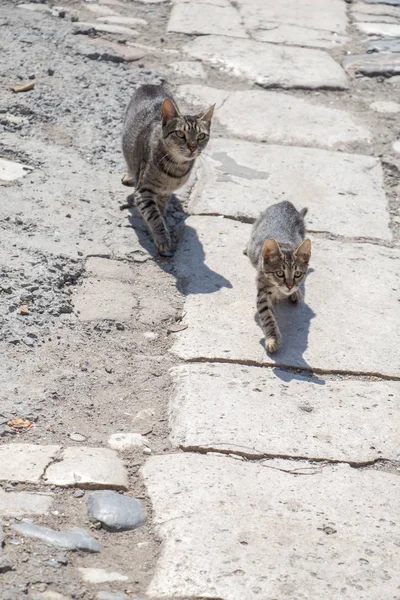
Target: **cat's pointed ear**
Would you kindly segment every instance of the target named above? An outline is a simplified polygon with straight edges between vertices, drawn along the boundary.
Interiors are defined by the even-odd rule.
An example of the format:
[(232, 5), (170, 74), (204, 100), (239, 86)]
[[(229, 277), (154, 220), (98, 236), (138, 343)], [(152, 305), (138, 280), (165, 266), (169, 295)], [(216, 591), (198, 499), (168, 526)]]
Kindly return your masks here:
[(302, 262), (307, 263), (309, 262), (311, 255), (311, 240), (309, 239), (305, 239), (298, 247), (295, 251), (295, 254), (296, 258)]
[(281, 261), (283, 255), (282, 254), (279, 245), (275, 239), (267, 239), (264, 243), (262, 250), (262, 255), (265, 261), (271, 263)]
[(209, 124), (211, 124), (211, 122), (215, 106), (215, 104), (208, 108), (207, 110), (204, 114), (200, 114), (199, 117), (199, 119), (208, 123)]
[(179, 112), (177, 107), (171, 98), (167, 97), (163, 102), (162, 107), (162, 111), (161, 109), (163, 122), (167, 122), (172, 119), (179, 116)]

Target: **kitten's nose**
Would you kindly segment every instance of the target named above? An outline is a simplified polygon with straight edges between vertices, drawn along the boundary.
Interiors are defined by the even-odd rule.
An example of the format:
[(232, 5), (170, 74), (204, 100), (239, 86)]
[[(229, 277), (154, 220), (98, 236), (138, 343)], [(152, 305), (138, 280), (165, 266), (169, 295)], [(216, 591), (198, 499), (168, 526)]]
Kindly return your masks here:
[(188, 147), (191, 153), (195, 152), (195, 151), (197, 148), (197, 144), (188, 144)]
[(294, 286), (294, 284), (289, 284), (287, 283), (286, 285), (289, 290), (291, 290)]

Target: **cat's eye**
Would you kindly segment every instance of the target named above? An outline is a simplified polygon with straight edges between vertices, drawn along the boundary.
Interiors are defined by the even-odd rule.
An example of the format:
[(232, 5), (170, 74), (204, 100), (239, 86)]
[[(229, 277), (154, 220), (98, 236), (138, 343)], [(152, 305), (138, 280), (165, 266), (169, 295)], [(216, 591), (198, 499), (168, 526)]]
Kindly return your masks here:
[(204, 140), (206, 136), (204, 133), (200, 133), (197, 135), (197, 139), (200, 140)]
[(176, 130), (175, 133), (178, 138), (183, 138), (185, 137), (185, 133), (184, 132), (180, 130)]
[(282, 278), (284, 276), (284, 272), (281, 270), (277, 271), (275, 273), (278, 277)]
[(297, 278), (301, 277), (303, 273), (300, 271), (295, 271), (294, 276), (296, 278)]

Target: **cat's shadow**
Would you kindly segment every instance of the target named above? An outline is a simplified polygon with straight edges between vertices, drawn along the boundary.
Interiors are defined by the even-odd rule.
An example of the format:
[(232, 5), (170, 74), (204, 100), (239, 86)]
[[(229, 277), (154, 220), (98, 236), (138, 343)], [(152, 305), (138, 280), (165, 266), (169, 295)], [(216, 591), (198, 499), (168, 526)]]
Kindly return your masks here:
[[(209, 268), (205, 263), (205, 252), (195, 229), (186, 225), (185, 221), (189, 216), (184, 210), (180, 201), (173, 193), (168, 203), (165, 216), (172, 238), (174, 255), (170, 257), (164, 257), (160, 255), (155, 247), (151, 237), (143, 220), (135, 206), (129, 207), (129, 223), (135, 231), (140, 245), (149, 253), (160, 268), (175, 276), (178, 291), (185, 295), (192, 294), (208, 294), (213, 293), (224, 287), (232, 289), (232, 284), (226, 278)], [(189, 249), (187, 258), (183, 261), (180, 255)], [(185, 234), (186, 242), (185, 246), (180, 242)], [(195, 271), (196, 277), (191, 277)]]
[[(310, 372), (313, 376), (308, 380), (312, 383), (319, 385), (325, 385), (325, 381), (316, 375), (311, 367), (304, 358), (304, 354), (308, 346), (308, 339), (311, 321), (316, 315), (306, 302), (306, 295), (303, 282), (301, 289), (303, 296), (303, 301), (294, 306), (290, 301), (281, 302), (274, 306), (274, 311), (282, 336), (282, 344), (280, 349), (275, 353), (270, 355), (280, 367), (273, 370), (275, 375), (283, 381), (288, 382), (294, 379), (304, 380), (304, 374), (298, 373), (295, 370), (304, 370)], [(265, 352), (269, 354), (265, 346), (265, 339), (261, 338), (260, 343), (264, 347)], [(307, 274), (307, 280), (314, 271), (311, 267)], [(258, 325), (260, 325), (258, 313), (254, 316)], [(286, 366), (289, 370), (284, 370)]]

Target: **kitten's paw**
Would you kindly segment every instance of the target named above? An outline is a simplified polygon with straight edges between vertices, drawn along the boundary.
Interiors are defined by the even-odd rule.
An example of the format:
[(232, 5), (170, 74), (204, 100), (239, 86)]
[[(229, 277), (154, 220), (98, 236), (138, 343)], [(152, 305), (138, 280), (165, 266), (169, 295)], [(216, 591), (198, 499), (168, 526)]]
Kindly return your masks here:
[(280, 345), (280, 339), (279, 339), (275, 337), (271, 337), (267, 339), (265, 343), (267, 351), (271, 353), (276, 352), (278, 349)]
[(122, 184), (129, 187), (133, 187), (134, 186), (134, 182), (131, 176), (127, 173), (126, 173), (122, 176), (121, 180)]
[(161, 256), (171, 257), (173, 254), (171, 251), (171, 240), (169, 236), (165, 236), (161, 237), (154, 238), (154, 242), (156, 247), (158, 251)]
[(289, 298), (290, 301), (295, 304), (299, 303), (302, 299), (302, 294), (300, 290), (297, 290), (297, 291), (290, 295)]
[(248, 250), (247, 246), (243, 249), (242, 253), (243, 251), (243, 254), (247, 256), (248, 254)]

